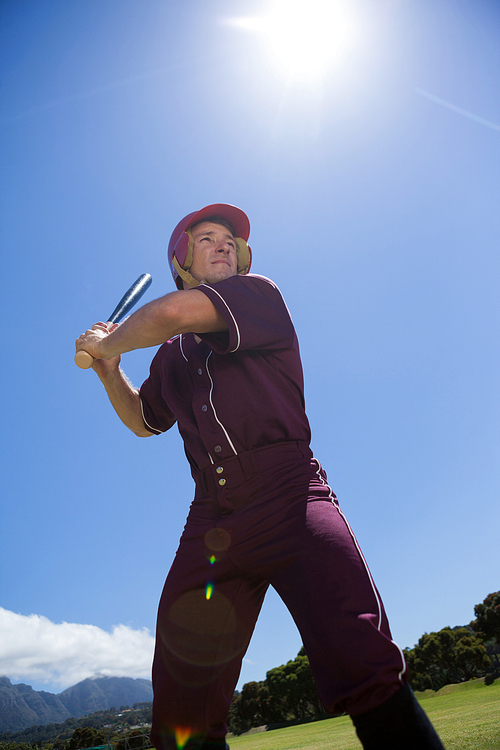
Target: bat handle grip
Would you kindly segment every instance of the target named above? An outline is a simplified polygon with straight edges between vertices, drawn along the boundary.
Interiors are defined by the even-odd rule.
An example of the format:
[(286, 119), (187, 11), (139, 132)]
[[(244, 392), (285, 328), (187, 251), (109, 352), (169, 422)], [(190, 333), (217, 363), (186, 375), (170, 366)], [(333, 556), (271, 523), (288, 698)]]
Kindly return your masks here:
[(84, 369), (88, 369), (92, 367), (94, 359), (89, 353), (83, 350), (79, 350), (76, 354), (74, 358), (75, 363), (79, 368)]

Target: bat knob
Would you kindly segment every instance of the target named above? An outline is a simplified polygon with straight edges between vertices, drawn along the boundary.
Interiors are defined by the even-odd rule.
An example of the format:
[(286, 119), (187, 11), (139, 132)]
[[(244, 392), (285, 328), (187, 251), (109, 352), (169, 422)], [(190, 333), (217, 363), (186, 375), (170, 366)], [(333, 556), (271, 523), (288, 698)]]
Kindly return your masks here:
[(89, 353), (83, 350), (79, 350), (76, 354), (74, 358), (75, 363), (79, 368), (84, 369), (88, 369), (92, 367), (94, 359)]

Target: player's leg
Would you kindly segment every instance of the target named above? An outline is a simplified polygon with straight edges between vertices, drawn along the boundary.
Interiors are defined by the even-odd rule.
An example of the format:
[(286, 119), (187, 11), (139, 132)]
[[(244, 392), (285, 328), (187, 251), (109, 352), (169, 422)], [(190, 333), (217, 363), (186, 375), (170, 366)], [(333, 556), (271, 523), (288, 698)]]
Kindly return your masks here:
[(389, 699), (379, 706), (364, 714), (352, 717), (357, 734), (365, 750), (422, 750), (444, 750), (443, 744), (424, 711), (416, 699), (408, 683)]
[[(430, 723), (405, 685), (408, 676), (401, 649), (393, 642), (383, 605), (358, 544), (322, 473), (318, 471), (318, 478), (311, 481), (308, 502), (306, 508), (297, 501), (289, 502), (289, 516), (295, 514), (298, 522), (289, 524), (289, 539), (282, 537), (284, 545), (288, 545), (290, 563), (271, 578), (271, 582), (286, 603), (299, 628), (323, 705), (331, 713), (348, 711), (366, 748), (387, 750), (400, 747), (441, 748), (441, 744)], [(391, 713), (396, 715), (391, 728), (390, 719)], [(405, 744), (411, 740), (418, 745)]]
[(217, 549), (217, 532), (215, 523), (188, 523), (173, 564), (166, 581), (159, 608), (153, 674), (154, 699), (151, 739), (157, 750), (224, 750), (227, 716), (241, 668), (241, 663), (255, 625), (268, 584), (249, 576), (244, 579), (222, 549)]
[(406, 665), (400, 648), (393, 642), (382, 602), (359, 549), (341, 513), (332, 500), (318, 499), (308, 502), (305, 510), (297, 507), (298, 520), (295, 529), (290, 525), (291, 538), (281, 540), (290, 547), (289, 564), (281, 569), (271, 578), (271, 582), (289, 609), (300, 631), (322, 702), (326, 710), (332, 713), (347, 712), (352, 715), (365, 712), (384, 702), (406, 682)]

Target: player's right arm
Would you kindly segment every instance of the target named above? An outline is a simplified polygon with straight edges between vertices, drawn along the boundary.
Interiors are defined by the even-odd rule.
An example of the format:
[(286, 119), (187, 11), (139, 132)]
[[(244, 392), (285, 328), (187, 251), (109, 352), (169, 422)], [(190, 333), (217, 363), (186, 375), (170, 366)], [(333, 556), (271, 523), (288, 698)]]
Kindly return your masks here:
[(96, 360), (94, 367), (106, 391), (112, 405), (121, 420), (133, 433), (139, 437), (150, 437), (153, 433), (146, 429), (143, 419), (142, 414), (141, 402), (138, 389), (133, 386), (119, 366), (115, 370), (110, 370), (102, 375), (98, 371), (98, 367), (102, 360)]
[[(154, 434), (145, 427), (142, 412), (142, 407), (138, 389), (134, 387), (120, 367), (120, 355), (107, 360), (95, 359), (93, 365), (94, 370), (103, 384), (113, 408), (123, 423), (138, 437), (148, 437)], [(100, 330), (104, 335), (108, 329), (102, 322), (93, 326), (93, 330)]]

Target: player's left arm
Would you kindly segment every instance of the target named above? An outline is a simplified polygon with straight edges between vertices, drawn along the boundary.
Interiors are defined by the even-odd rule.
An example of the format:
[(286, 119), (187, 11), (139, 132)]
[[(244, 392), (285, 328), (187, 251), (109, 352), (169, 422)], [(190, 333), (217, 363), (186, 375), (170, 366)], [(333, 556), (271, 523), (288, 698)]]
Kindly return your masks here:
[(173, 292), (147, 304), (134, 313), (113, 331), (106, 334), (97, 330), (89, 330), (77, 340), (77, 350), (84, 349), (96, 359), (109, 359), (130, 351), (159, 345), (179, 334), (191, 332), (200, 334), (225, 331), (228, 327), (223, 315), (206, 295), (196, 289)]

